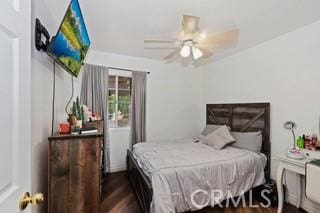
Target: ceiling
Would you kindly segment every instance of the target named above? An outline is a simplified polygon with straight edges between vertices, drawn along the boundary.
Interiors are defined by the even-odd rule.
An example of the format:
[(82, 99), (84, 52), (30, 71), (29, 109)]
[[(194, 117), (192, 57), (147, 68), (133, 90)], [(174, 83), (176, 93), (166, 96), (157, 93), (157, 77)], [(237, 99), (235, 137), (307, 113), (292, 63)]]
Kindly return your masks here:
[[(161, 59), (168, 54), (171, 50), (149, 50), (144, 48), (143, 39), (175, 39), (181, 29), (182, 14), (186, 14), (200, 17), (200, 29), (208, 33), (215, 32), (221, 32), (236, 28), (240, 30), (239, 42), (236, 48), (225, 50), (215, 51), (213, 59), (219, 59), (256, 45), (303, 26), (311, 23), (320, 19), (320, 15), (319, 11), (320, 5), (320, 0), (209, 0), (125, 0), (79, 0), (91, 39), (93, 49), (119, 54), (156, 59)], [(55, 11), (53, 13), (58, 12), (63, 14), (65, 9), (60, 12), (62, 6), (58, 7), (56, 1), (47, 1)], [(66, 8), (65, 1), (58, 1), (63, 3)]]

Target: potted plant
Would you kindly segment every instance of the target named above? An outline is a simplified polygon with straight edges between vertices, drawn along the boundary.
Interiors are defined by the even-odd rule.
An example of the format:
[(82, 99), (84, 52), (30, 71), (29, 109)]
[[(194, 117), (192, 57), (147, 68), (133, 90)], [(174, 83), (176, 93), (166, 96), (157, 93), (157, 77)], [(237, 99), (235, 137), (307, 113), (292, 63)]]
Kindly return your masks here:
[[(69, 114), (69, 122), (72, 127), (75, 127), (71, 129), (78, 129), (80, 130), (84, 121), (84, 112), (83, 108), (80, 104), (79, 96), (78, 98), (77, 96), (76, 101), (73, 101), (73, 104), (71, 110), (71, 114)], [(79, 128), (74, 128), (77, 127)]]

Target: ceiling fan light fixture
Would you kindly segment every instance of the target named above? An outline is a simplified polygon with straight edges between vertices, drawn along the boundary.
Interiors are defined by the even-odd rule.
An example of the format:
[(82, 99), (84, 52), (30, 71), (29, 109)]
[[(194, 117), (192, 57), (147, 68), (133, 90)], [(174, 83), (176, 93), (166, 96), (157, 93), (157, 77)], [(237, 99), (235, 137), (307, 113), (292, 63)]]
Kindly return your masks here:
[[(192, 62), (201, 61), (202, 58), (206, 59), (212, 56), (215, 49), (223, 49), (235, 47), (238, 41), (239, 37), (239, 30), (236, 29), (228, 31), (222, 32), (216, 32), (212, 34), (205, 31), (199, 31), (199, 24), (200, 18), (196, 16), (188, 15), (183, 15), (182, 26), (182, 30), (179, 34), (175, 40), (145, 40), (144, 44), (145, 43), (167, 44), (172, 44), (174, 50), (162, 59), (171, 62), (175, 61), (182, 64), (191, 64)], [(163, 47), (153, 49), (168, 49)]]
[(192, 47), (192, 52), (194, 60), (197, 60), (203, 56), (203, 52), (198, 48), (196, 47)]
[(191, 52), (191, 49), (189, 45), (185, 45), (181, 48), (180, 55), (185, 58), (190, 56)]

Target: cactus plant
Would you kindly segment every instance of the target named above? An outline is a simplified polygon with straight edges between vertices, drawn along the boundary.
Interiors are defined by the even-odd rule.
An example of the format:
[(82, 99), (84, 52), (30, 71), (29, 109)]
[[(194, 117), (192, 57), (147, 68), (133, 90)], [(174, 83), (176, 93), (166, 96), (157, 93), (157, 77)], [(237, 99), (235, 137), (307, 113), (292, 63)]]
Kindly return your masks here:
[(74, 100), (73, 102), (72, 109), (72, 113), (75, 117), (76, 115), (77, 120), (83, 120), (84, 118), (83, 112), (83, 108), (80, 104), (79, 97), (77, 97), (75, 102)]
[(84, 110), (82, 105), (81, 108), (81, 120), (84, 121)]
[(77, 115), (76, 115), (79, 121), (80, 119), (81, 121), (81, 110), (79, 98), (77, 95), (76, 101)]
[(72, 114), (77, 117), (77, 113), (76, 102), (73, 102), (72, 110)]

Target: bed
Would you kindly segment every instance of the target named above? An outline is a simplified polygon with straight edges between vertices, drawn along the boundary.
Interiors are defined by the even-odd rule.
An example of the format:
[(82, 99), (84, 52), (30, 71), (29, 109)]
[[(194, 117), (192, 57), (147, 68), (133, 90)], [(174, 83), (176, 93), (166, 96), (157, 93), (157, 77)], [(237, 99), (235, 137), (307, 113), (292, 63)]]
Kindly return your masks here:
[[(142, 212), (181, 212), (189, 210), (196, 210), (195, 206), (190, 205), (191, 201), (189, 195), (196, 189), (211, 188), (217, 185), (222, 186), (231, 191), (233, 196), (238, 196), (243, 189), (250, 190), (251, 188), (263, 183), (265, 179), (269, 180), (270, 168), (270, 143), (269, 139), (270, 121), (270, 107), (269, 103), (253, 103), (245, 104), (207, 104), (206, 116), (207, 120), (206, 124), (228, 125), (232, 131), (245, 132), (261, 131), (263, 136), (261, 154), (233, 148), (234, 147), (227, 147), (219, 151), (212, 149), (205, 144), (195, 143), (189, 139), (185, 139), (173, 142), (151, 143), (139, 144), (134, 147), (133, 151), (128, 150), (127, 157), (127, 170), (129, 178), (141, 208)], [(227, 177), (234, 177), (230, 181)], [(242, 174), (247, 174), (244, 178)], [(168, 198), (168, 193), (172, 196)]]

